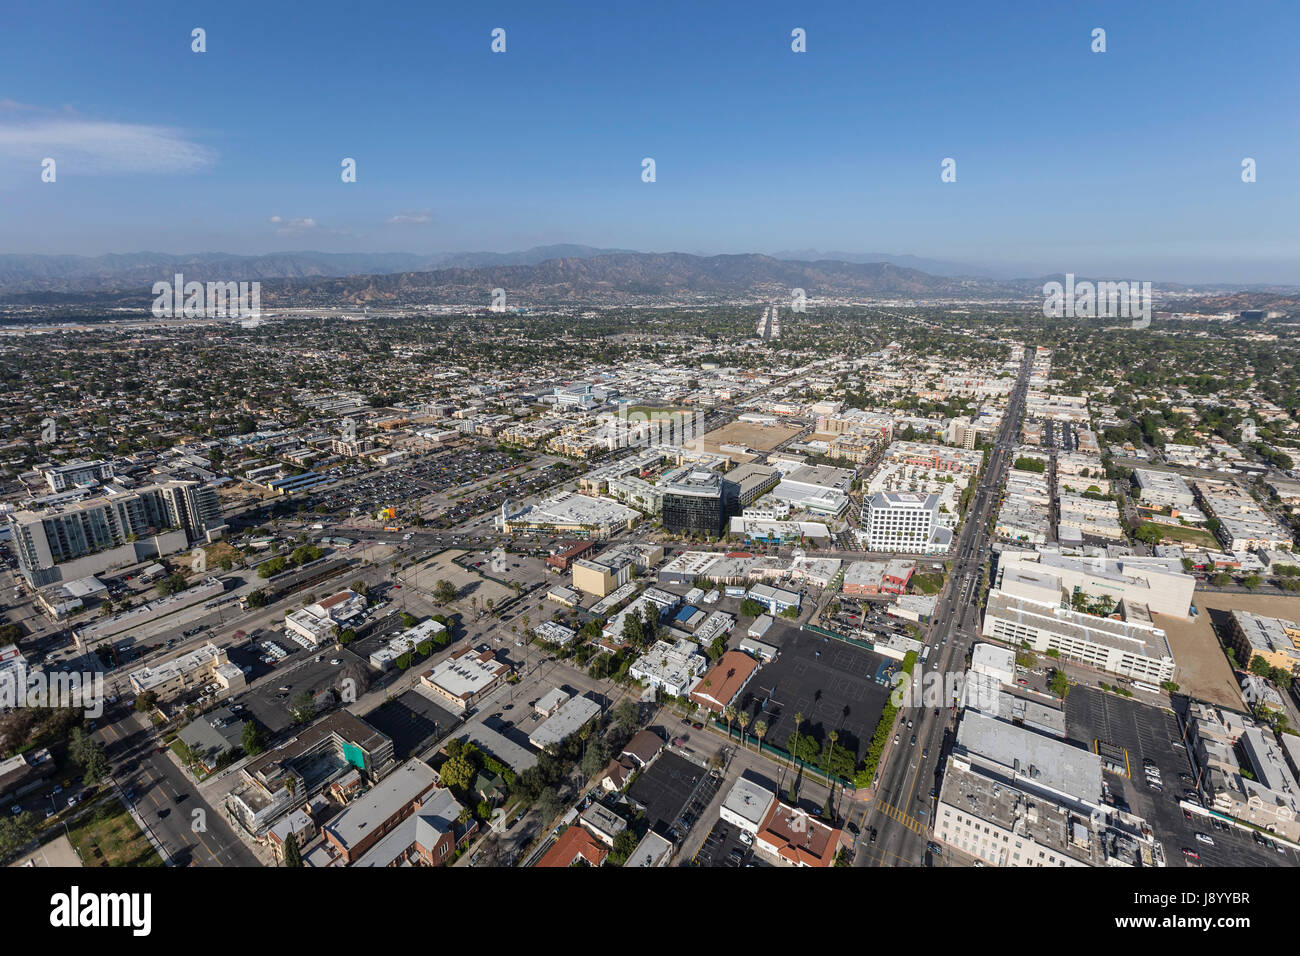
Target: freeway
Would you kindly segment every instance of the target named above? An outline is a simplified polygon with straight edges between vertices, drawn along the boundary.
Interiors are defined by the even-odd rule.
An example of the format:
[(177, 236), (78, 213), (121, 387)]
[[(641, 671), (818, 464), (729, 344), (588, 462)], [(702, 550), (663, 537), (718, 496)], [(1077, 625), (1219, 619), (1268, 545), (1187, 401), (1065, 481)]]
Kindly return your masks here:
[[(932, 786), (937, 792), (944, 759), (952, 744), (956, 712), (945, 688), (933, 699), (916, 699), (914, 705), (902, 708), (896, 725), (897, 743), (888, 745), (874, 786), (864, 806), (850, 813), (850, 820), (861, 812), (861, 830), (867, 838), (859, 841), (856, 866), (920, 865), (924, 860), (926, 841), (936, 801), (930, 796)], [(1019, 432), (1033, 355), (1029, 348), (995, 442), (954, 549), (951, 569), (924, 640), (932, 649), (928, 662), (916, 664), (916, 676), (927, 666), (939, 675), (962, 674), (969, 649), (978, 637), (980, 586), (988, 572), (990, 522), (1000, 503), (1001, 490)]]

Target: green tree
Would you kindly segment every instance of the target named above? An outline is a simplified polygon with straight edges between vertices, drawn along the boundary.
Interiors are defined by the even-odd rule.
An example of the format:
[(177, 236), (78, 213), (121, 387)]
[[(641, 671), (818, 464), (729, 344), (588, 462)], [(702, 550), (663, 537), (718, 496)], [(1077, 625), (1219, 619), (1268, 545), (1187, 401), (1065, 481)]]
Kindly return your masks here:
[(285, 841), (284, 852), (284, 866), (290, 868), (301, 868), (303, 865), (299, 848), (295, 832), (290, 832)]
[(186, 589), (188, 585), (188, 580), (184, 574), (177, 572), (172, 574), (158, 583), (156, 590), (160, 597), (170, 596)]
[(612, 722), (615, 728), (622, 734), (630, 734), (639, 724), (636, 705), (631, 699), (625, 698), (615, 706), (612, 715)]
[(5, 857), (18, 851), (34, 839), (37, 831), (36, 818), (32, 813), (25, 811), (16, 815), (10, 815), (7, 811), (0, 818), (0, 857)]
[(251, 718), (246, 721), (241, 733), (241, 743), (243, 751), (250, 757), (261, 753), (265, 745), (264, 732), (259, 723)]
[(467, 790), (472, 783), (478, 771), (470, 753), (467, 748), (463, 748), (459, 753), (447, 759), (438, 770), (443, 783), (454, 790), (461, 791)]
[(294, 697), (289, 709), (293, 722), (299, 725), (308, 723), (315, 715), (315, 706), (312, 694), (308, 691), (304, 691)]
[(621, 866), (631, 856), (639, 842), (634, 831), (626, 828), (615, 837), (612, 851), (609, 857), (611, 863)]
[(640, 615), (634, 611), (625, 615), (622, 632), (622, 638), (624, 642), (636, 648), (643, 646), (645, 642), (644, 628)]
[(94, 786), (110, 774), (110, 766), (102, 746), (78, 727), (71, 731), (68, 750), (69, 756), (83, 768), (84, 779), (87, 786)]

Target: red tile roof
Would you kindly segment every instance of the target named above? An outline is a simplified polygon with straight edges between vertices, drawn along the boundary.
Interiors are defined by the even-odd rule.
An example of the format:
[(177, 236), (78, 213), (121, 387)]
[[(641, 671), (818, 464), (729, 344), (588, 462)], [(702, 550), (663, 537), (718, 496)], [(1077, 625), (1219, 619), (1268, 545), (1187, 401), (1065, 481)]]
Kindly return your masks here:
[(569, 827), (558, 839), (554, 846), (543, 856), (536, 866), (541, 867), (569, 867), (579, 856), (593, 866), (600, 866), (608, 854), (608, 848), (582, 827), (574, 825)]
[(704, 675), (690, 695), (691, 700), (716, 712), (720, 712), (734, 700), (759, 665), (755, 659), (740, 651), (726, 651)]
[(831, 867), (843, 840), (843, 832), (824, 823), (807, 813), (778, 800), (774, 802), (758, 831), (756, 840), (774, 847), (778, 855), (789, 864), (816, 867)]

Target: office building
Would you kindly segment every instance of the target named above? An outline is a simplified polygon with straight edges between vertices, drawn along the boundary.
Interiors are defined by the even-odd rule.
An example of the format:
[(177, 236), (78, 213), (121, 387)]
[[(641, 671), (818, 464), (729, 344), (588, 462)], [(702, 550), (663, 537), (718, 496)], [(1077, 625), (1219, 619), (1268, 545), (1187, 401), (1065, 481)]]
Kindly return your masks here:
[(455, 713), (462, 713), (468, 710), (478, 698), (494, 689), (504, 678), (509, 671), (509, 666), (496, 660), (494, 651), (490, 649), (478, 650), (466, 647), (454, 653), (422, 674), (420, 679), (422, 687), (432, 692), (437, 700), (450, 706)]
[(718, 537), (722, 535), (727, 514), (728, 494), (724, 487), (725, 481), (716, 471), (694, 470), (664, 485), (662, 519), (665, 530), (675, 534), (697, 534)]
[(908, 493), (881, 492), (871, 496), (863, 506), (861, 535), (864, 548), (871, 552), (892, 552), (930, 554), (947, 552), (951, 548), (952, 532), (940, 515), (940, 496)]
[(1155, 684), (1175, 680), (1175, 661), (1164, 631), (1151, 625), (1149, 615), (1143, 614), (1145, 620), (1117, 620), (1080, 613), (1054, 604), (1021, 598), (1000, 590), (990, 592), (981, 634), (1017, 647), (1026, 642), (1036, 653), (1055, 651), (1063, 658), (1114, 674)]
[(935, 813), (934, 840), (988, 865), (1008, 867), (1053, 867), (1150, 866), (1163, 865), (1162, 851), (1145, 822), (1104, 802), (1101, 757), (1059, 739), (967, 710), (961, 720), (954, 749), (948, 760)]

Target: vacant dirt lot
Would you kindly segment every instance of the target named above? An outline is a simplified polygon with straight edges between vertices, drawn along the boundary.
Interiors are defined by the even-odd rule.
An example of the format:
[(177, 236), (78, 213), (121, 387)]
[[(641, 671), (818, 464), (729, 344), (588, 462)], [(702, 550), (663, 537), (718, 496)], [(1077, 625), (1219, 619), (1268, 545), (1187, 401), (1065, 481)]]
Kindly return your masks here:
[[(740, 444), (763, 451), (770, 451), (783, 442), (802, 431), (802, 426), (781, 424), (769, 426), (746, 422), (731, 422), (719, 429), (706, 433), (701, 440), (702, 450), (719, 454), (719, 446), (723, 444)], [(734, 461), (740, 462), (735, 453), (731, 453)], [(747, 460), (752, 460), (752, 456), (740, 456)]]
[(439, 580), (448, 579), (461, 593), (463, 602), (467, 604), (469, 596), (476, 596), (480, 604), (490, 598), (496, 606), (513, 595), (513, 590), (472, 572), (467, 571), (454, 563), (453, 558), (466, 554), (463, 550), (443, 552), (413, 571), (404, 572), (419, 589), (431, 594)]
[(1201, 612), (1193, 622), (1163, 615), (1153, 615), (1156, 625), (1166, 630), (1178, 667), (1177, 679), (1182, 691), (1194, 697), (1240, 710), (1245, 709), (1232, 669), (1214, 633), (1213, 623), (1218, 623), (1221, 629), (1226, 621), (1226, 613), (1232, 610), (1244, 610), (1270, 616), (1300, 621), (1300, 597), (1286, 596), (1196, 592), (1194, 602)]

